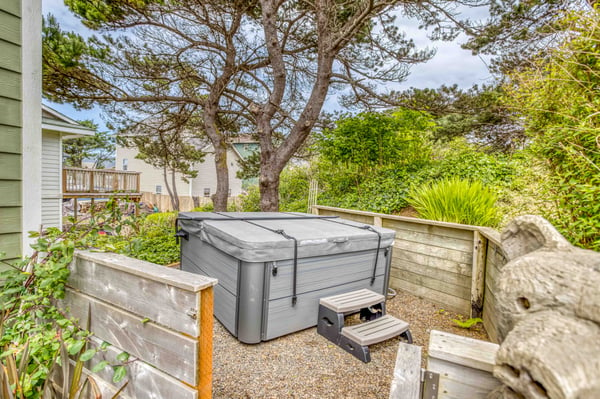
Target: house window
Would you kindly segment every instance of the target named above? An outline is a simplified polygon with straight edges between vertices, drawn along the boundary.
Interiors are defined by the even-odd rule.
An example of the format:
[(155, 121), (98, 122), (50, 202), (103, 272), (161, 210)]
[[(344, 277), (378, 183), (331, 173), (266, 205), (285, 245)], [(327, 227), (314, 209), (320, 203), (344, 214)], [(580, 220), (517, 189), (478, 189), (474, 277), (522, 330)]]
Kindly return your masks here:
[(155, 188), (155, 193), (158, 194), (162, 194), (162, 186), (160, 185), (156, 185)]
[(122, 169), (123, 171), (127, 171), (128, 169), (128, 159), (124, 158), (122, 161)]
[(204, 197), (209, 197), (210, 195), (210, 188), (204, 188)]

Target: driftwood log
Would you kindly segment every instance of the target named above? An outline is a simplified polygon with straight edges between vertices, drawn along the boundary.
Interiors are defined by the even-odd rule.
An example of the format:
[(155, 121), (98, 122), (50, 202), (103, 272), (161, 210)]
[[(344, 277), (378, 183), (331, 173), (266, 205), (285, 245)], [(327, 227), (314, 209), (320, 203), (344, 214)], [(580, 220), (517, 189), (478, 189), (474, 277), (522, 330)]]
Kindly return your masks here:
[(496, 359), (494, 374), (505, 385), (489, 395), (487, 399), (530, 398), (575, 399), (600, 398), (600, 253), (577, 248), (568, 243), (549, 222), (538, 216), (523, 216), (514, 220), (502, 234), (502, 243), (509, 262), (501, 268), (497, 284), (496, 308), (498, 323), (498, 333), (501, 344)]

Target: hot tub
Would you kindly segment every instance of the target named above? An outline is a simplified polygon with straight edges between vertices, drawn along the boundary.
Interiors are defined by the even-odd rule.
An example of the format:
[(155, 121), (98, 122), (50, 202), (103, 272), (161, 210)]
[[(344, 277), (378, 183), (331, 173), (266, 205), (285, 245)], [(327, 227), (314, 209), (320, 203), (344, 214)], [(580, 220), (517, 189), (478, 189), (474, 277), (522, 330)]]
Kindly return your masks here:
[(298, 213), (225, 213), (181, 212), (178, 218), (178, 228), (181, 239), (181, 266), (182, 270), (217, 278), (219, 282), (214, 289), (214, 315), (235, 336), (243, 343), (257, 343), (317, 325), (319, 298), (359, 289), (366, 288), (385, 295), (388, 286), (394, 231), (337, 218)]

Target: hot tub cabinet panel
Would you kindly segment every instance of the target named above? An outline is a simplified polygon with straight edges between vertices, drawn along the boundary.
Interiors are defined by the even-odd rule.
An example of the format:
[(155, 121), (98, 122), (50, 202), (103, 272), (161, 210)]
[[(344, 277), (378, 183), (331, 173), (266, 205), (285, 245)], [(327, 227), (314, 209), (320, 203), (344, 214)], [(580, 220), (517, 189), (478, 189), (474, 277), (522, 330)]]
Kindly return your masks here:
[[(378, 228), (340, 219), (323, 218), (305, 214), (275, 213), (180, 213), (178, 224), (187, 237), (181, 241), (181, 264), (183, 270), (218, 278), (219, 284), (214, 288), (215, 296), (214, 313), (218, 320), (239, 340), (246, 343), (257, 343), (316, 325), (319, 298), (362, 288), (367, 288), (385, 295), (388, 285), (394, 232), (388, 229)], [(294, 273), (294, 252), (296, 252), (296, 273)]]

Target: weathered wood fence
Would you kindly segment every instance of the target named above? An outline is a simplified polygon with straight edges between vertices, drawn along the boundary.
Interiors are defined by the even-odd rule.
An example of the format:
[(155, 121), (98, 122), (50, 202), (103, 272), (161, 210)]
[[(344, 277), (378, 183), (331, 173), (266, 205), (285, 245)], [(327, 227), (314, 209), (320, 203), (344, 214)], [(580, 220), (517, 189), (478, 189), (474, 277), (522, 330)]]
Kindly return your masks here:
[(199, 399), (211, 397), (212, 379), (213, 287), (217, 281), (211, 278), (168, 268), (116, 254), (84, 252), (77, 252), (70, 267), (71, 273), (63, 306), (84, 325), (89, 322), (89, 330), (93, 332), (92, 345), (99, 346), (104, 341), (111, 344), (105, 352), (100, 352), (85, 365), (89, 371), (99, 362), (105, 360), (112, 364), (119, 364), (116, 358), (119, 353), (126, 352), (130, 355), (127, 365), (127, 376), (117, 387), (112, 382), (112, 369), (108, 367), (93, 375), (103, 392), (103, 397), (111, 397), (125, 381), (129, 381), (120, 398), (158, 398)]
[(497, 333), (493, 307), (494, 299), (493, 282), (500, 266), (506, 262), (501, 245), (499, 232), (489, 228), (451, 223), (323, 206), (318, 205), (313, 207), (313, 213), (321, 215), (331, 215), (395, 230), (396, 234), (390, 274), (390, 286), (427, 299), (438, 304), (445, 309), (474, 317), (483, 317), (484, 325), (492, 341), (497, 342)]

